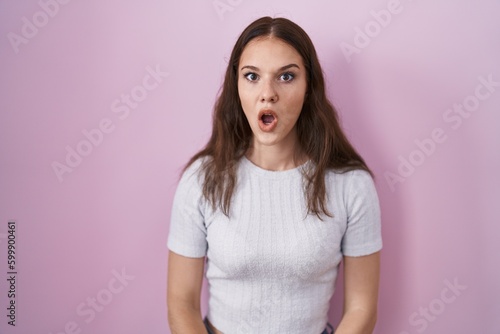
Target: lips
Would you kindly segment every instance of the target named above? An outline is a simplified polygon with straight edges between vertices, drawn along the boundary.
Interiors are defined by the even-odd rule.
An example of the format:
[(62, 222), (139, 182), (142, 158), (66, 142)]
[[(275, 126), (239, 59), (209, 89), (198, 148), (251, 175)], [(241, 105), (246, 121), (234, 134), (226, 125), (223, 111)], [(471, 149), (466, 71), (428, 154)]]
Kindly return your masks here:
[(268, 109), (264, 109), (259, 112), (258, 116), (258, 120), (259, 128), (264, 132), (268, 132), (273, 131), (277, 124), (278, 120), (277, 114), (272, 110)]

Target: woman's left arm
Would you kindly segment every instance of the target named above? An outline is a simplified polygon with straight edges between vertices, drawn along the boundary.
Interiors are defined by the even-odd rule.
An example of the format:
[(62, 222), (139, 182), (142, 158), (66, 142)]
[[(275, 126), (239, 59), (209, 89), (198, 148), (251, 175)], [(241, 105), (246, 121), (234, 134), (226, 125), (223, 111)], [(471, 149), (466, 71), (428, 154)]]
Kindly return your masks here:
[(342, 318), (338, 328), (335, 330), (335, 334), (371, 334), (375, 326), (377, 317), (377, 307), (379, 283), (380, 261), (380, 251), (369, 255), (356, 257), (344, 256), (344, 309)]

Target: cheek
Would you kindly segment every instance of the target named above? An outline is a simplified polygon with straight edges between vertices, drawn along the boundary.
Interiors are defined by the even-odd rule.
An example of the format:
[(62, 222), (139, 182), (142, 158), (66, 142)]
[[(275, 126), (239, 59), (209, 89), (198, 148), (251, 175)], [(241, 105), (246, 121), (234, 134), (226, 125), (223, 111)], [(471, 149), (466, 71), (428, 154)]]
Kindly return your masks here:
[(250, 97), (248, 91), (243, 88), (242, 89), (240, 85), (238, 85), (238, 94), (240, 101), (241, 105), (242, 103), (243, 108), (249, 103)]
[(303, 93), (301, 92), (295, 92), (297, 93), (292, 93), (287, 100), (286, 107), (286, 109), (290, 111), (290, 115), (293, 117), (298, 117), (302, 109), (304, 102), (305, 98)]
[(251, 108), (248, 101), (248, 97), (243, 93), (240, 91), (238, 91), (239, 98), (241, 107), (245, 116), (249, 122)]
[(250, 108), (249, 108), (247, 100), (244, 95), (240, 95), (240, 103), (244, 113), (247, 117), (248, 119), (249, 113)]

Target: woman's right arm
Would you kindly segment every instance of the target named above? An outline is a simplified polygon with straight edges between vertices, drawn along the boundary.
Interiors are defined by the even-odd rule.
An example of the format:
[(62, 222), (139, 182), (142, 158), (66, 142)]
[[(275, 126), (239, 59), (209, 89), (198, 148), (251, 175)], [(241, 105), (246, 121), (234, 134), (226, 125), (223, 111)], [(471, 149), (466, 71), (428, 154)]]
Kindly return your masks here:
[(205, 257), (197, 258), (189, 258), (169, 251), (167, 286), (167, 297), (168, 319), (170, 329), (172, 334), (208, 334), (203, 321), (200, 308), (200, 297), (203, 279)]

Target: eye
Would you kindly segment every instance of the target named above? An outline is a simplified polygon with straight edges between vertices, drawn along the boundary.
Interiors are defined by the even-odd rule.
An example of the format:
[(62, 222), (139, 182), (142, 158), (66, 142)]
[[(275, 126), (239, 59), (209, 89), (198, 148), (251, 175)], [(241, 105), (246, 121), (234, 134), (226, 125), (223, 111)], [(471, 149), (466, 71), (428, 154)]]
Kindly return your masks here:
[(293, 80), (295, 76), (294, 74), (290, 72), (285, 72), (287, 73), (283, 73), (280, 77), (280, 80), (287, 82), (289, 82)]
[(258, 79), (258, 75), (256, 73), (250, 72), (245, 74), (244, 75), (244, 76), (248, 81), (253, 82), (257, 80)]

